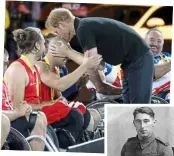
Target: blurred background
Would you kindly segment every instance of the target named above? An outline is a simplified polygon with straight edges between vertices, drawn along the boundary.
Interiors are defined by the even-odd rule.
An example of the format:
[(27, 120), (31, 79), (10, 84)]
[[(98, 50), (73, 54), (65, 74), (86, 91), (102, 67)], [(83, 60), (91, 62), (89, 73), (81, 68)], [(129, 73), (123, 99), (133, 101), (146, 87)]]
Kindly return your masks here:
[[(120, 155), (121, 151), (121, 150), (123, 146), (129, 138), (134, 137), (137, 135), (136, 130), (133, 124), (133, 111), (138, 107), (132, 106), (133, 107), (128, 106), (118, 107), (108, 106), (107, 108), (106, 106), (107, 117), (107, 121), (104, 123), (107, 123), (107, 135), (106, 133), (107, 141), (107, 155), (112, 156)], [(150, 108), (152, 108), (155, 114), (155, 118), (158, 120), (154, 129), (155, 136), (161, 138), (164, 142), (168, 142), (172, 148), (173, 146), (174, 148), (174, 117), (173, 115), (174, 107), (158, 107), (154, 106)]]
[[(133, 28), (143, 37), (147, 31), (151, 28), (156, 27), (162, 32), (165, 40), (164, 47), (163, 51), (171, 53), (172, 33), (172, 24), (173, 6), (147, 6), (122, 5), (113, 4), (113, 5), (102, 4), (70, 3), (49, 2), (45, 2), (15, 1), (6, 1), (5, 27), (5, 47), (10, 55), (10, 63), (14, 61), (18, 58), (17, 53), (17, 47), (13, 39), (12, 31), (19, 28), (25, 28), (29, 26), (37, 27), (41, 29), (43, 34), (46, 35), (50, 32), (45, 28), (45, 22), (47, 17), (52, 9), (60, 7), (68, 8), (75, 16), (83, 18), (88, 17), (102, 17), (111, 18), (123, 22), (127, 24)], [(89, 103), (90, 96), (86, 88), (83, 89), (78, 97), (78, 100)], [(70, 43), (72, 48), (80, 52), (81, 50), (80, 46), (75, 36)], [(67, 65), (70, 73), (79, 66), (71, 61), (69, 61)]]

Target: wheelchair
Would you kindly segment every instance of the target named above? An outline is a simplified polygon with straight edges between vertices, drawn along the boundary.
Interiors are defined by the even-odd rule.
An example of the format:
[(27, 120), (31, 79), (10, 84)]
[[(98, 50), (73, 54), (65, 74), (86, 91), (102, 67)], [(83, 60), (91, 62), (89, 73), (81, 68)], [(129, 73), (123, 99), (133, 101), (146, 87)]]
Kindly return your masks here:
[(16, 150), (20, 151), (21, 150), (28, 151), (32, 151), (29, 142), (34, 139), (36, 139), (42, 141), (45, 145), (45, 151), (55, 152), (59, 152), (59, 151), (57, 147), (59, 146), (58, 143), (54, 137), (53, 133), (50, 132), (54, 130), (48, 125), (47, 128), (47, 134), (46, 139), (42, 136), (35, 135), (25, 138), (20, 132), (15, 129), (11, 127), (10, 130), (9, 135), (8, 135), (6, 140), (1, 150)]

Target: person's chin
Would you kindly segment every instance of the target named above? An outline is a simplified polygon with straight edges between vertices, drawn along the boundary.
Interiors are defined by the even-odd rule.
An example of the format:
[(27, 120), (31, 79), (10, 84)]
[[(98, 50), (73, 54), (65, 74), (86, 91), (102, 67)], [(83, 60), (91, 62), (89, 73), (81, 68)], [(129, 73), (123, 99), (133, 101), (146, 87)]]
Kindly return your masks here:
[(154, 56), (158, 56), (160, 54), (156, 51), (152, 51), (152, 52)]
[(149, 135), (150, 134), (146, 131), (142, 132), (141, 132), (138, 134), (142, 137), (148, 137)]

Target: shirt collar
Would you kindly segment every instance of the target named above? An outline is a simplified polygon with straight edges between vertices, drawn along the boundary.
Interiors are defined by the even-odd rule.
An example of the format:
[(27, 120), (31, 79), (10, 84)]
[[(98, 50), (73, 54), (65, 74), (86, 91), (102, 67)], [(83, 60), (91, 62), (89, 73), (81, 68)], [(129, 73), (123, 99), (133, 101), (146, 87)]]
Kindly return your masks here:
[(74, 24), (75, 32), (77, 30), (80, 22), (81, 18), (75, 17)]
[(155, 140), (155, 136), (153, 132), (152, 135), (149, 137), (143, 140), (139, 140), (138, 137), (137, 135), (137, 138), (139, 145), (140, 143), (141, 149), (144, 149), (146, 147)]

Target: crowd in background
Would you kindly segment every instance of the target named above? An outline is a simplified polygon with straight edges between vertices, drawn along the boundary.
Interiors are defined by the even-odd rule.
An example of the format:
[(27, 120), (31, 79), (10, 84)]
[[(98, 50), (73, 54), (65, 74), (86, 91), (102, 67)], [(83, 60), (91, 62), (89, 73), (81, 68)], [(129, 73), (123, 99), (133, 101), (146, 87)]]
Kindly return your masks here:
[(12, 32), (14, 30), (19, 28), (23, 29), (29, 26), (36, 27), (40, 28), (41, 30), (45, 29), (45, 21), (50, 11), (55, 8), (62, 7), (70, 9), (74, 15), (79, 17), (83, 17), (87, 16), (87, 12), (93, 7), (97, 5), (93, 4), (78, 4), (60, 3), (56, 2), (50, 3), (44, 2), (40, 2), (20, 1), (6, 1), (5, 20), (5, 47), (9, 53), (9, 60), (12, 61), (16, 60), (18, 58), (17, 53), (17, 47), (13, 39)]

